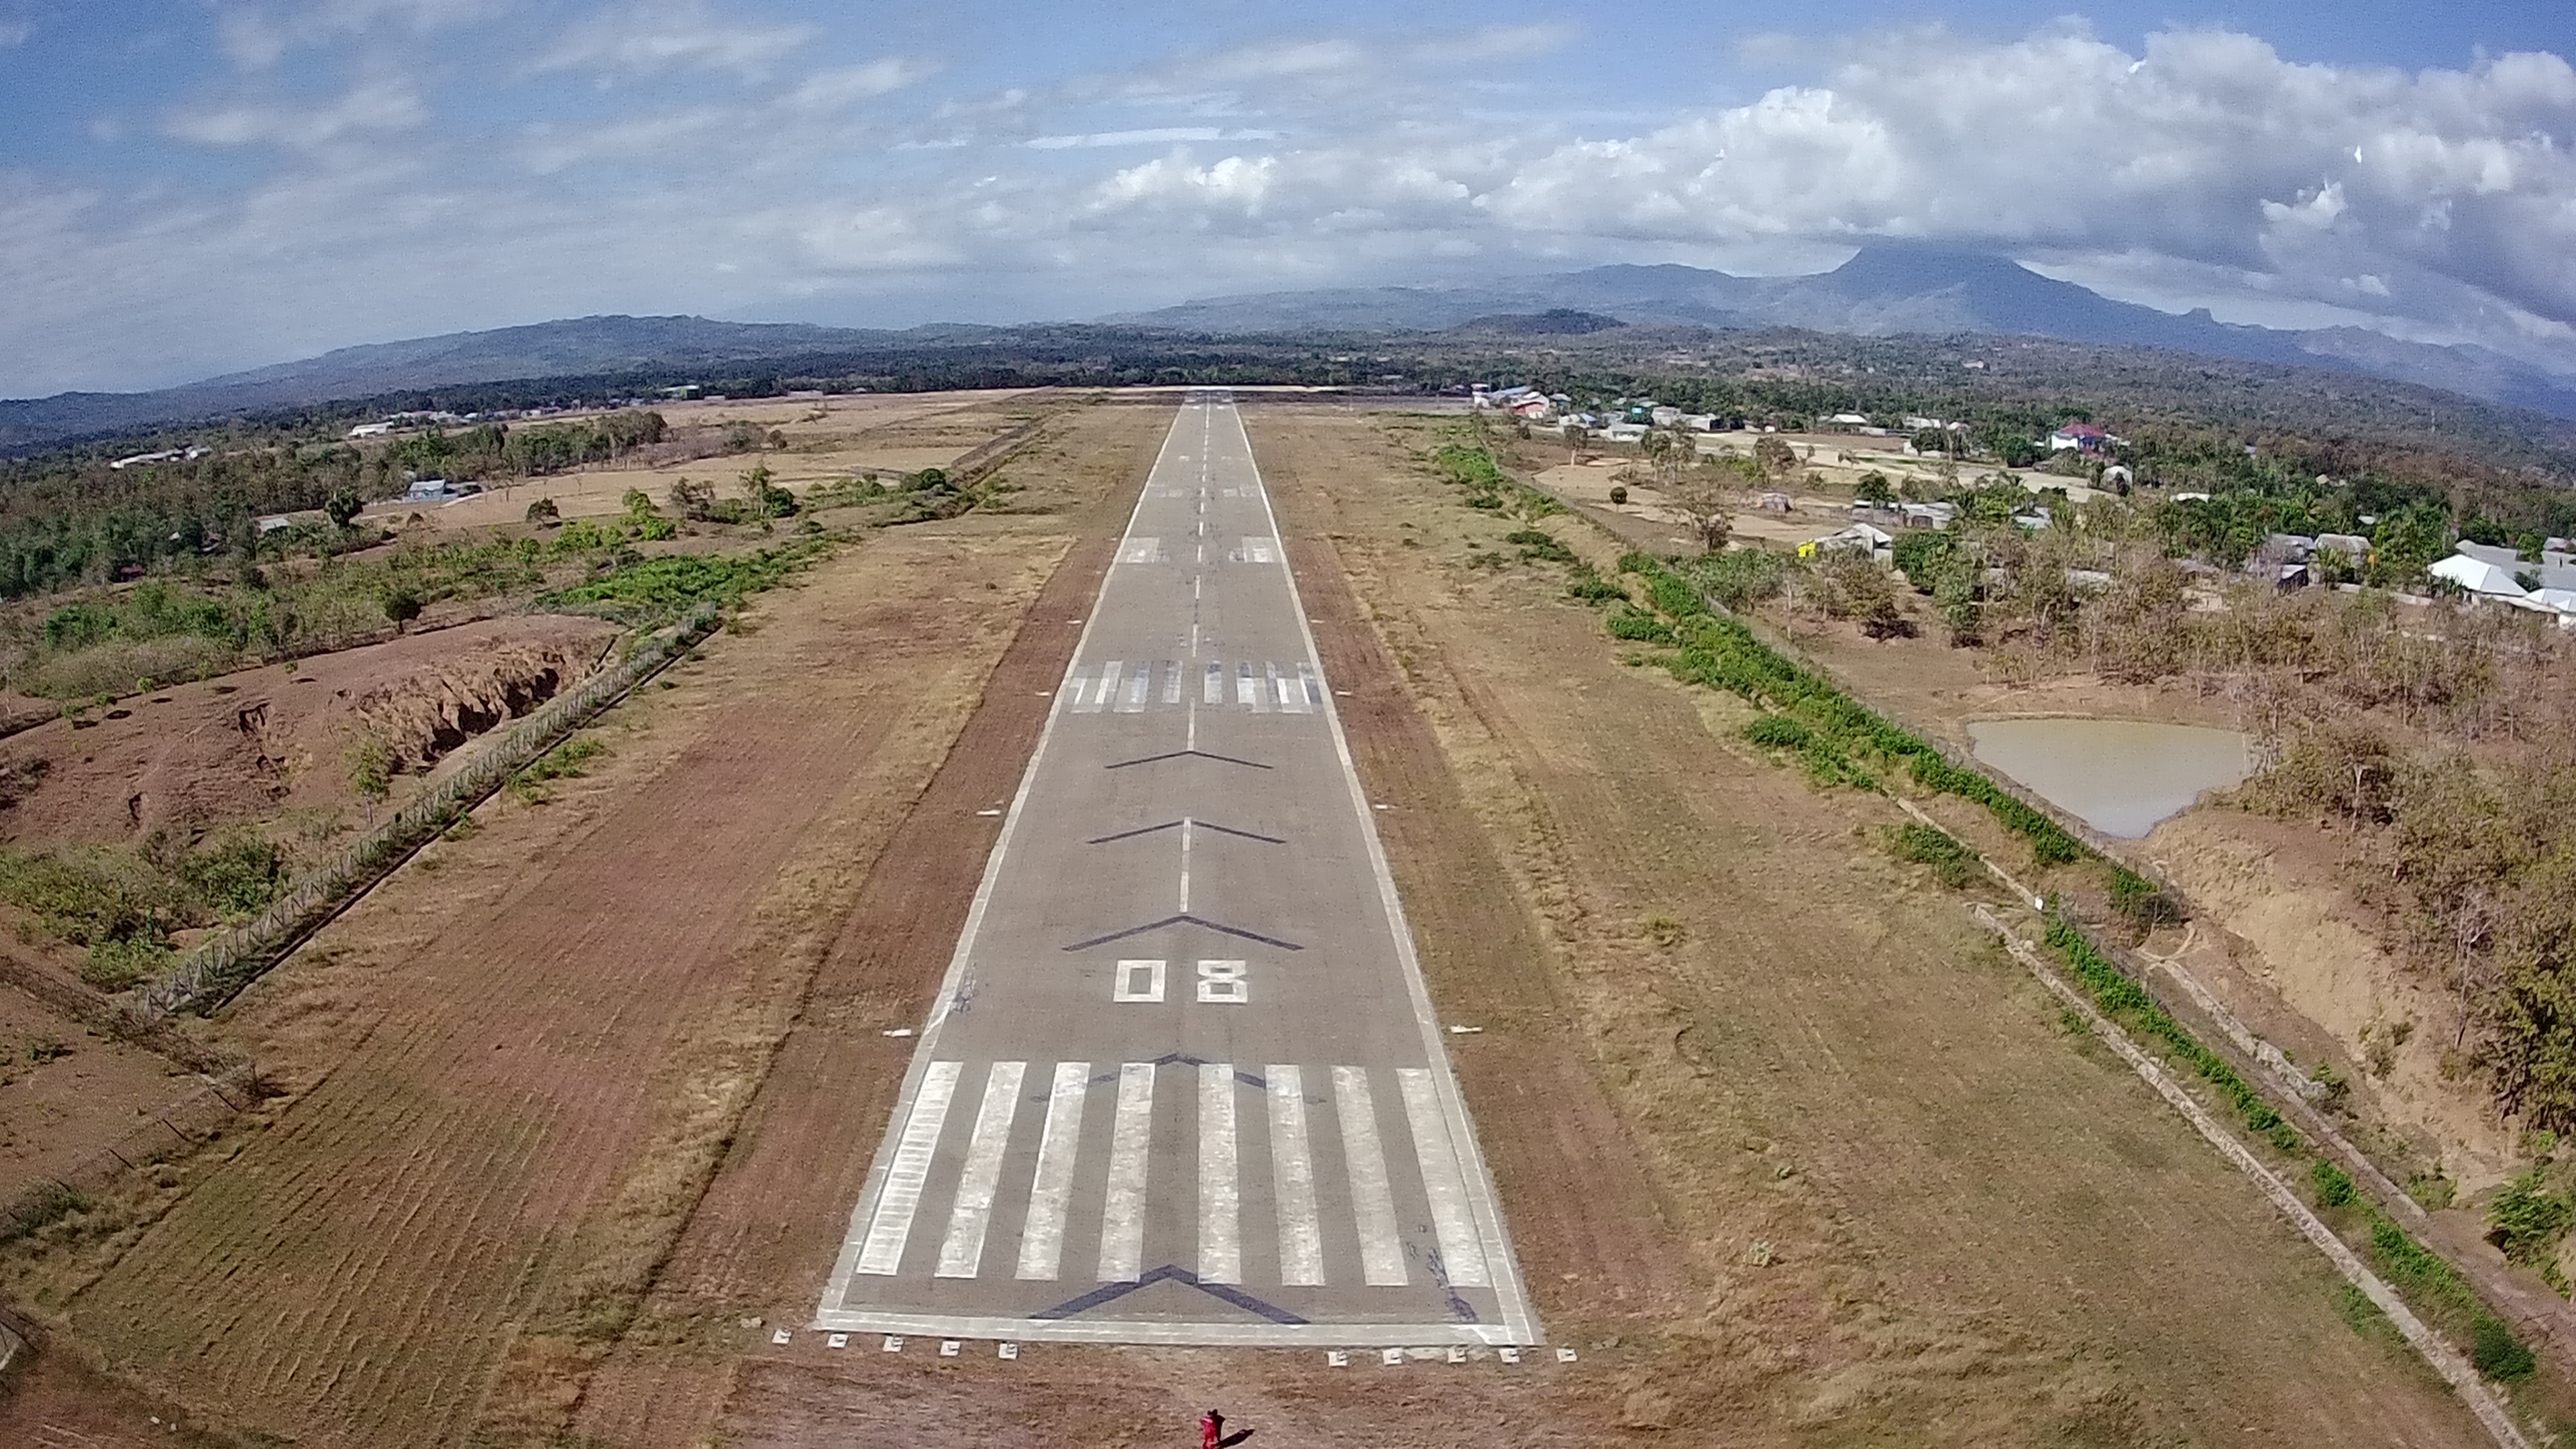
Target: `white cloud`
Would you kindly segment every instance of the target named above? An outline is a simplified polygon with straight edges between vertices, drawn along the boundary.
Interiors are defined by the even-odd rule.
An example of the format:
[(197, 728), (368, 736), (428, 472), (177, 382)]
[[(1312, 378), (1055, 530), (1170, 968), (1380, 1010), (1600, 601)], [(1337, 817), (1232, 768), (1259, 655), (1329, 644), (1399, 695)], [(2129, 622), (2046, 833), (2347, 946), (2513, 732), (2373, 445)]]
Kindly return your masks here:
[(218, 41), (227, 56), (243, 69), (260, 69), (275, 64), (294, 48), (327, 44), (392, 24), (421, 34), (493, 15), (503, 10), (503, 0), (314, 0), (298, 5), (289, 0), (284, 5), (226, 4), (217, 10)]
[(389, 77), (360, 82), (337, 101), (317, 108), (271, 105), (239, 104), (170, 115), (163, 128), (169, 136), (201, 145), (228, 146), (267, 144), (309, 149), (362, 132), (406, 130), (423, 124), (429, 113), (408, 79)]
[(934, 68), (925, 63), (897, 56), (866, 63), (815, 73), (798, 84), (786, 97), (788, 105), (810, 112), (828, 112), (916, 85), (933, 73)]
[(773, 65), (816, 38), (815, 28), (800, 24), (764, 24), (712, 14), (696, 0), (670, 0), (603, 11), (573, 27), (533, 67), (539, 73), (577, 69), (632, 77), (674, 70), (721, 70), (749, 79), (764, 75)]
[[(2554, 55), (2502, 55), (2448, 71), (2289, 62), (2244, 34), (2170, 31), (2132, 52), (2065, 25), (2002, 44), (1932, 31), (1773, 46), (1795, 80), (1734, 105), (1673, 108), (1543, 84), (1573, 32), (1547, 27), (1276, 40), (1210, 55), (1151, 56), (1123, 70), (984, 92), (934, 87), (934, 61), (830, 50), (825, 33), (687, 0), (605, 9), (528, 42), (478, 34), (476, 55), (536, 56), (484, 71), (494, 104), (432, 122), (422, 91), (448, 96), (456, 46), (409, 38), (473, 12), (479, 0), (272, 0), (221, 12), (236, 65), (276, 65), (295, 48), (377, 27), (383, 68), (323, 105), (292, 107), (268, 91), (174, 112), (162, 128), (191, 145), (280, 147), (273, 181), (180, 182), (153, 204), (56, 183), (0, 192), (0, 284), (35, 301), (1, 319), (0, 390), (105, 382), (182, 365), (172, 329), (258, 362), (304, 346), (590, 312), (858, 307), (838, 320), (1076, 314), (1232, 290), (1455, 277), (1460, 258), (1514, 268), (1662, 259), (1772, 272), (1827, 265), (1869, 237), (1925, 237), (1995, 247), (2119, 296), (2287, 325), (2365, 324), (2421, 340), (2473, 340), (2576, 364), (2576, 73)], [(509, 108), (512, 86), (548, 96), (542, 125)], [(691, 73), (742, 79), (718, 97), (678, 83)], [(660, 82), (566, 89), (564, 72)]]
[(1109, 147), (1148, 144), (1276, 139), (1278, 132), (1247, 130), (1230, 131), (1213, 127), (1164, 127), (1146, 129), (1038, 136), (1025, 143), (1029, 147), (1042, 150)]
[(2342, 290), (2342, 276), (2425, 274), (2535, 316), (2576, 318), (2576, 72), (2555, 55), (2506, 55), (2461, 72), (2292, 63), (2252, 36), (2207, 30), (2158, 33), (2136, 57), (2077, 30), (2055, 30), (2003, 45), (1926, 32), (1897, 45), (1857, 47), (1819, 83), (1778, 88), (1750, 104), (1694, 114), (1642, 135), (1565, 145), (1533, 160), (1485, 200), (1497, 223), (1518, 231), (1659, 243), (1723, 243), (1766, 236), (1939, 238), (2059, 252), (2128, 250), (2295, 279), (2286, 291), (2384, 306), (2402, 298)]

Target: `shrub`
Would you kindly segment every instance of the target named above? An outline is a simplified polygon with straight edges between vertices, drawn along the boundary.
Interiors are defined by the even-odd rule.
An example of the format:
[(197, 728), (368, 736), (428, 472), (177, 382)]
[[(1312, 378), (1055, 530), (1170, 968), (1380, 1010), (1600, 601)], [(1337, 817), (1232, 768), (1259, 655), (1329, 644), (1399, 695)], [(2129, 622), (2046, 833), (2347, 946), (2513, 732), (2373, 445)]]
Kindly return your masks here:
[(2110, 899), (2114, 910), (2142, 930), (2181, 921), (2182, 913), (2179, 903), (2153, 883), (2122, 866), (2114, 864), (2110, 867), (2111, 877)]
[(561, 523), (560, 509), (550, 497), (542, 497), (531, 502), (526, 508), (524, 517), (527, 523), (541, 527), (550, 527)]
[(286, 889), (290, 874), (288, 858), (282, 848), (250, 831), (242, 830), (223, 834), (198, 847), (177, 868), (182, 885), (215, 916), (226, 921), (247, 916), (267, 907)]
[(2321, 1158), (2312, 1164), (2311, 1175), (2314, 1198), (2320, 1207), (2331, 1208), (2343, 1207), (2353, 1202), (2357, 1195), (2356, 1185), (2345, 1171), (2330, 1161)]
[(1899, 860), (1931, 866), (1936, 881), (1951, 889), (1965, 888), (1980, 875), (1981, 858), (1977, 852), (1941, 829), (1918, 822), (1908, 822), (1890, 831), (1889, 846)]
[(1603, 577), (1588, 565), (1578, 560), (1571, 573), (1566, 593), (1569, 598), (1586, 603), (1595, 603), (1627, 600), (1627, 591), (1618, 582)]
[(2518, 1382), (2529, 1378), (2537, 1370), (2534, 1352), (2516, 1336), (2504, 1321), (2490, 1313), (2481, 1315), (2473, 1326), (2470, 1359), (2482, 1376), (2497, 1382)]
[(1788, 556), (1756, 547), (1706, 554), (1691, 564), (1690, 574), (1701, 590), (1724, 607), (1738, 612), (1780, 593), (1795, 564)]
[(1651, 614), (1624, 604), (1607, 616), (1606, 625), (1611, 638), (1662, 645), (1672, 645), (1678, 641), (1673, 630)]
[(1537, 528), (1523, 528), (1506, 535), (1504, 541), (1519, 546), (1523, 560), (1537, 560), (1570, 565), (1581, 562), (1576, 554), (1553, 535)]
[(1760, 716), (1745, 727), (1744, 735), (1751, 743), (1768, 748), (1801, 749), (1814, 739), (1813, 731), (1803, 724), (1785, 715), (1771, 713)]
[(1932, 593), (1939, 575), (1952, 556), (1957, 535), (1942, 530), (1908, 530), (1898, 534), (1892, 543), (1893, 564), (1919, 592)]
[(2491, 1202), (2487, 1211), (2488, 1239), (2516, 1263), (2534, 1267), (2554, 1257), (2558, 1245), (2571, 1226), (2576, 1226), (2576, 1206), (2548, 1190), (2537, 1167), (2508, 1183)]
[(1628, 489), (1623, 485), (1613, 485), (1609, 491), (1608, 498), (1613, 505), (1623, 505), (1627, 503), (1629, 496)]

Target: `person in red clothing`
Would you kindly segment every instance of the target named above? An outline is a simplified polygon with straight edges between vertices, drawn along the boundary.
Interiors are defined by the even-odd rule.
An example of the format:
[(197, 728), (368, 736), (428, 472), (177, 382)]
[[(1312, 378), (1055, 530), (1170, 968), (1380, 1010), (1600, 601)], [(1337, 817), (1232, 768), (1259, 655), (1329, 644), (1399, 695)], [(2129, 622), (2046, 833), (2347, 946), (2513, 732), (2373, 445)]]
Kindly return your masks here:
[(1217, 1449), (1222, 1440), (1224, 1416), (1219, 1412), (1211, 1408), (1205, 1412), (1199, 1422), (1201, 1433), (1201, 1449)]

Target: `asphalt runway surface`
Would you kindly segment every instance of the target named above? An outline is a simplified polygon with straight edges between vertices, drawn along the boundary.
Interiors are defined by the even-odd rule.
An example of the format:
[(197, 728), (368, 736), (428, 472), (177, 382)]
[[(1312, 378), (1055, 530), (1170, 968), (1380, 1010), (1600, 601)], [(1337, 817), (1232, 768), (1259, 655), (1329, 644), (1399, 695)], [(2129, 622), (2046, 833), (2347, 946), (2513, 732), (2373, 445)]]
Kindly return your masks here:
[(1265, 1345), (1531, 1344), (1541, 1341), (1444, 1045), (1239, 414), (1230, 402), (1207, 396), (1184, 404), (1150, 474), (995, 847), (814, 1321), (818, 1329), (1012, 1340)]

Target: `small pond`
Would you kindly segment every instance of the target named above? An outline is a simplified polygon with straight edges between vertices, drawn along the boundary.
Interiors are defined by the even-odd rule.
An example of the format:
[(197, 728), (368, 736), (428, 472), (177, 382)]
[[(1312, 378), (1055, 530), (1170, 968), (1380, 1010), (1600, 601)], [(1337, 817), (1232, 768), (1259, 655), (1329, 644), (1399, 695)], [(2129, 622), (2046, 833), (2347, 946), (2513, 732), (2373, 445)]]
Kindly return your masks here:
[(2203, 792), (2237, 786), (2250, 770), (2246, 736), (2234, 730), (2110, 719), (2031, 718), (1973, 721), (1967, 727), (1976, 758), (2109, 837), (2132, 839), (2145, 836), (2158, 822), (2189, 807)]

